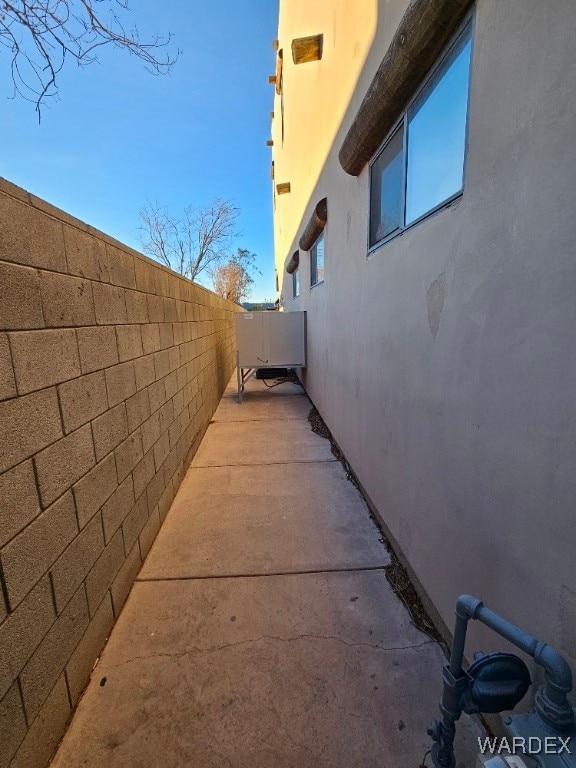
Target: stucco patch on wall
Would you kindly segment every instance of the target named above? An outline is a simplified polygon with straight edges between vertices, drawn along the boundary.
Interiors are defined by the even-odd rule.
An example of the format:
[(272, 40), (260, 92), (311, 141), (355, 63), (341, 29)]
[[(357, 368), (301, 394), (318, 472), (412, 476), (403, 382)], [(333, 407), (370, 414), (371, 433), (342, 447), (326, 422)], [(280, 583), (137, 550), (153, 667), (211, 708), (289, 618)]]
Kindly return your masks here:
[(427, 307), (429, 324), (434, 342), (437, 336), (445, 302), (446, 292), (446, 283), (444, 273), (441, 273), (436, 280), (431, 283), (426, 293)]

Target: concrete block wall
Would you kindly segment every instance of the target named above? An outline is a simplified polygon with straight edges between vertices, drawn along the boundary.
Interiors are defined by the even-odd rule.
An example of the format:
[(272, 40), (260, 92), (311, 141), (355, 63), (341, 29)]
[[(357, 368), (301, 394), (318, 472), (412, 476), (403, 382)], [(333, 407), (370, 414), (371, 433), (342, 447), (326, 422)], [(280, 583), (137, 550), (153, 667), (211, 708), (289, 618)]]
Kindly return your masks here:
[(241, 309), (5, 181), (0, 182), (0, 768), (42, 768), (48, 761), (87, 682), (94, 663), (123, 604), (235, 366), (234, 314)]

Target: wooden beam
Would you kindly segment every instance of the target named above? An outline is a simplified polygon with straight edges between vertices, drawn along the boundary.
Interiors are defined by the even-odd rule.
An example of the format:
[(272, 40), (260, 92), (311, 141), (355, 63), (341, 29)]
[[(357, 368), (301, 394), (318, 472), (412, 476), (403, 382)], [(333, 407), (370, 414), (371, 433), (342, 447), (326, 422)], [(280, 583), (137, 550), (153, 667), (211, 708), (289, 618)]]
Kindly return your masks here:
[(322, 232), (327, 222), (327, 199), (323, 198), (315, 207), (311, 217), (299, 241), (299, 246), (301, 250), (309, 251)]
[(339, 158), (342, 167), (349, 175), (358, 176), (392, 127), (454, 33), (473, 4), (473, 0), (412, 0), (404, 15), (340, 149)]
[(291, 274), (299, 267), (299, 252), (300, 251), (296, 250), (291, 257), (286, 267), (286, 273)]
[(297, 38), (292, 41), (292, 55), (294, 64), (298, 64), (320, 60), (322, 58), (323, 40), (323, 34)]
[(280, 183), (276, 185), (276, 190), (278, 195), (280, 195), (290, 193), (291, 189), (291, 187), (290, 182), (283, 182), (285, 183)]
[(282, 83), (283, 61), (283, 49), (279, 50), (277, 55), (276, 70), (276, 77), (275, 84), (276, 82), (275, 90), (278, 95), (282, 92)]

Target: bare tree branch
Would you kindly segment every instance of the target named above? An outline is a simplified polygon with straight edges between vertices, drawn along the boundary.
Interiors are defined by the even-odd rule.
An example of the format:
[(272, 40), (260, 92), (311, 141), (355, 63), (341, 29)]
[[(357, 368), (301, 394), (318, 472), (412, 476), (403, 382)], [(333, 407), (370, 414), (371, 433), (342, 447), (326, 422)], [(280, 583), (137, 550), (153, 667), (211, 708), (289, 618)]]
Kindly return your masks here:
[(173, 37), (169, 34), (164, 37), (156, 36), (147, 42), (141, 41), (136, 27), (126, 31), (118, 12), (125, 14), (129, 12), (128, 0), (0, 0), (0, 47), (7, 49), (11, 56), (10, 66), (14, 93), (36, 104), (39, 120), (45, 99), (57, 93), (57, 77), (69, 56), (82, 66), (96, 62), (98, 47), (112, 45), (126, 50), (143, 61), (153, 74), (166, 74), (177, 59), (179, 52), (173, 57), (168, 53), (159, 57), (159, 50), (165, 48)]
[[(215, 199), (208, 207), (197, 209), (190, 206), (185, 208), (182, 217), (177, 217), (169, 214), (156, 202), (147, 202), (140, 212), (140, 239), (144, 252), (167, 266), (192, 280), (196, 280), (203, 272), (211, 273), (213, 269), (224, 261), (232, 258), (231, 243), (236, 234), (236, 226), (239, 214), (238, 208), (229, 200)], [(238, 249), (238, 253), (249, 253), (243, 249)], [(251, 260), (244, 257), (245, 265)]]

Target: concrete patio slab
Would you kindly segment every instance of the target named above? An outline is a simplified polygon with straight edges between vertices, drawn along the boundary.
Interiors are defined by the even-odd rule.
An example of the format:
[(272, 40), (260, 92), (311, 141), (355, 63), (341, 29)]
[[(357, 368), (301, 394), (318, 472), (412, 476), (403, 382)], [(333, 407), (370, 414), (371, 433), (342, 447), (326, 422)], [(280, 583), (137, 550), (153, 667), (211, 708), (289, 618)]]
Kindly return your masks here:
[[(262, 382), (249, 382), (249, 396), (240, 407), (231, 399), (232, 380), (116, 625), (52, 765), (56, 768), (417, 768), (430, 744), (425, 728), (438, 714), (444, 656), (438, 644), (412, 626), (408, 612), (386, 582), (387, 552), (362, 498), (330, 451), (329, 442), (313, 433), (306, 419), (310, 403), (302, 394), (278, 395), (276, 389), (261, 391)], [(458, 768), (473, 768), (480, 729), (467, 717), (457, 727)], [(238, 419), (236, 407), (252, 417)]]
[(318, 461), (334, 461), (329, 442), (313, 433), (307, 423), (301, 420), (286, 420), (280, 416), (262, 421), (236, 422), (217, 422), (211, 423), (192, 463), (192, 467), (268, 464)]
[(383, 566), (391, 561), (380, 539), (378, 530), (370, 518), (366, 504), (353, 484), (347, 480), (340, 462), (313, 463), (192, 469), (187, 473), (156, 542), (140, 574), (140, 578), (195, 577), (297, 572)]
[(252, 421), (278, 418), (280, 411), (283, 419), (299, 419), (306, 420), (312, 407), (311, 402), (305, 394), (279, 394), (267, 396), (256, 391), (254, 396), (247, 395), (240, 405), (235, 397), (223, 398), (212, 420), (218, 422)]
[[(54, 762), (52, 768), (242, 768), (417, 768), (429, 744), (425, 726), (436, 713), (440, 689), (442, 653), (435, 643), (410, 625), (406, 612), (388, 586), (383, 571), (141, 583), (136, 585)], [(459, 748), (461, 764), (473, 766), (471, 746)], [(469, 724), (459, 729), (471, 742)]]

